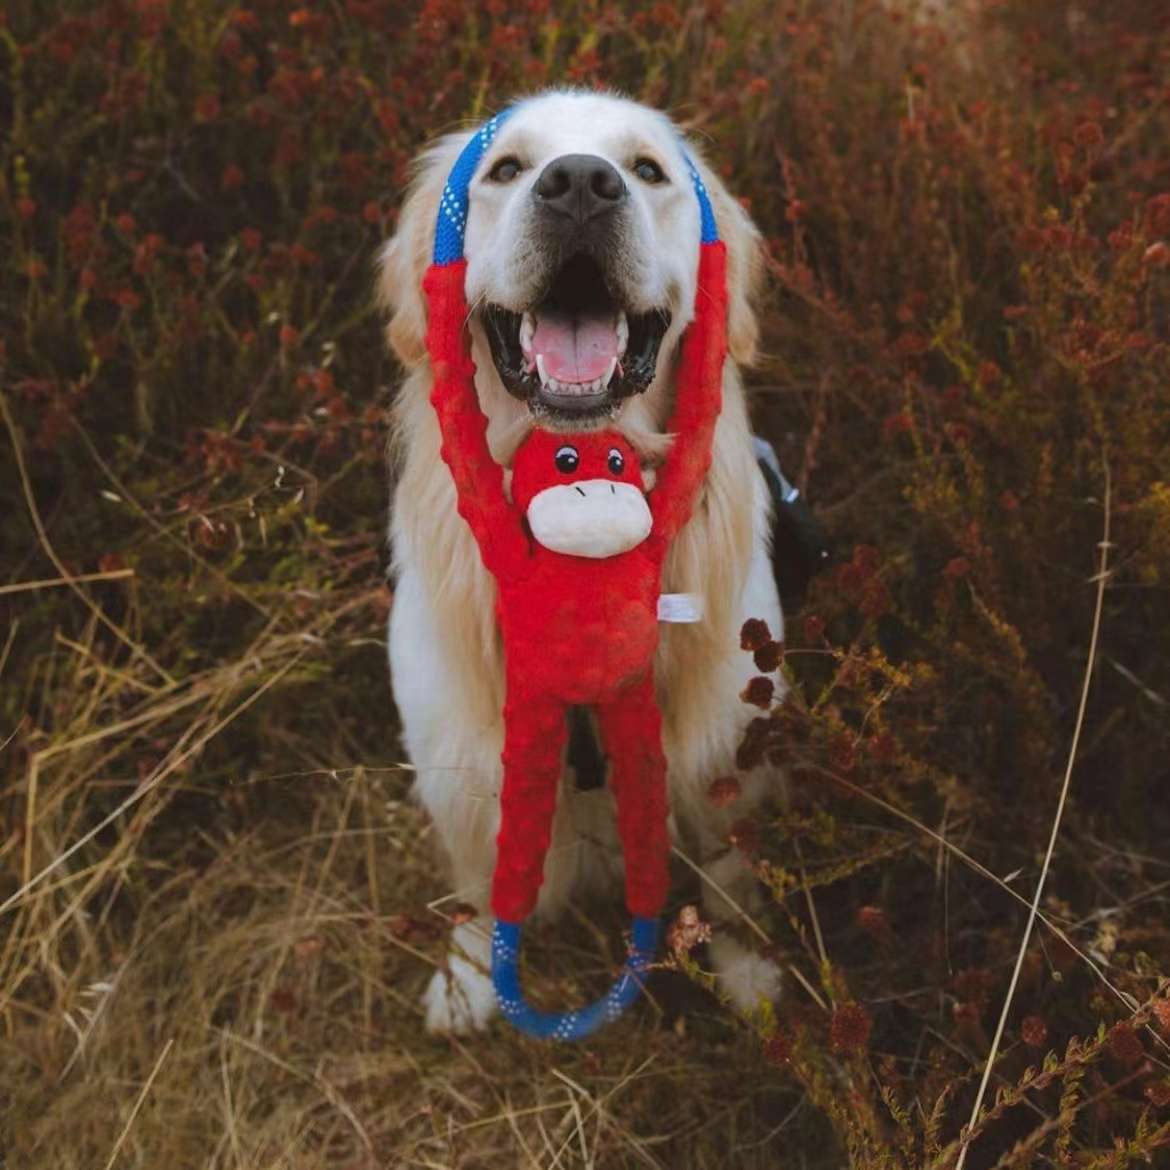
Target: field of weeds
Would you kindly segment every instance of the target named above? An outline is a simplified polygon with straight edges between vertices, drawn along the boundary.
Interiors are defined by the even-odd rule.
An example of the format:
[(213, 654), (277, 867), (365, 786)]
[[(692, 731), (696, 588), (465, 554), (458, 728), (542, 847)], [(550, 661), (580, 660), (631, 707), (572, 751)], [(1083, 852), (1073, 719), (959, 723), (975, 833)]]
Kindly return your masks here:
[[(13, 1170), (608, 1167), (944, 1170), (960, 1160), (958, 1141), (989, 1070), (964, 1162), (969, 1169), (1170, 1167), (1170, 8), (1153, 0), (971, 0), (931, 10), (898, 0), (565, 0), (311, 0), (8, 0), (0, 14), (0, 991), (0, 1164)], [(790, 699), (760, 708), (742, 755), (784, 764), (788, 788), (733, 840), (774, 896), (743, 932), (789, 970), (777, 1008), (737, 1019), (708, 988), (702, 948), (656, 979), (630, 1017), (579, 1048), (532, 1043), (500, 1026), (469, 1043), (426, 1036), (418, 996), (443, 952), (451, 909), (398, 744), (385, 664), (385, 416), (395, 379), (371, 296), (373, 255), (391, 230), (410, 157), (429, 136), (537, 87), (611, 85), (672, 112), (698, 137), (768, 238), (764, 361), (751, 375), (757, 421), (830, 530), (838, 556), (786, 633)], [(562, 1001), (596, 990), (620, 950), (621, 907), (593, 905), (534, 935), (544, 993)], [(1016, 964), (1066, 776), (1069, 793), (1029, 948)], [(680, 862), (671, 909), (696, 899), (694, 878)]]

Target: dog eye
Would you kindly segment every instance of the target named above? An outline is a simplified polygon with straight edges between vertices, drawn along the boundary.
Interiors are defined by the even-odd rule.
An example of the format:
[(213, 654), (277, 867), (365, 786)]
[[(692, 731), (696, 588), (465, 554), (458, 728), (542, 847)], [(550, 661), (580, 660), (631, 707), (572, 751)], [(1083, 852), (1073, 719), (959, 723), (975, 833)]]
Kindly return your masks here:
[(554, 459), (557, 469), (563, 473), (568, 474), (576, 470), (579, 464), (579, 456), (576, 448), (570, 445), (565, 445), (558, 449)]
[(608, 454), (608, 467), (612, 474), (619, 475), (624, 470), (625, 462), (621, 453), (615, 448), (611, 448)]
[(664, 182), (666, 177), (661, 167), (650, 158), (641, 157), (635, 160), (633, 171), (640, 179), (648, 184), (656, 185)]
[(517, 177), (523, 168), (519, 160), (512, 156), (506, 156), (495, 163), (489, 172), (488, 177), (491, 181), (503, 184), (509, 183)]

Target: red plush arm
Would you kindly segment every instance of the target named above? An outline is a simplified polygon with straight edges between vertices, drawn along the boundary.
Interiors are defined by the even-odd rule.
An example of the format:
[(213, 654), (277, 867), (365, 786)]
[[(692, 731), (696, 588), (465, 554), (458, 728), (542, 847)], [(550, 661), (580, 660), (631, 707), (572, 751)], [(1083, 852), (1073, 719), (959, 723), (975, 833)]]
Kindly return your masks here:
[(722, 405), (722, 380), (726, 349), (727, 292), (726, 287), (726, 250), (722, 241), (701, 245), (696, 300), (696, 314), (683, 339), (674, 410), (667, 429), (676, 437), (649, 500), (656, 538), (668, 543), (689, 520), (700, 486), (710, 468), (714, 430)]
[(471, 527), (487, 569), (496, 574), (524, 555), (525, 549), (519, 519), (504, 495), (503, 470), (491, 455), (486, 436), (487, 420), (479, 406), (474, 383), (475, 369), (464, 327), (468, 313), (464, 289), (466, 260), (429, 267), (422, 285), (428, 302), (427, 346), (433, 370), (431, 401), (437, 413), (442, 440), (440, 452), (455, 481), (459, 513)]

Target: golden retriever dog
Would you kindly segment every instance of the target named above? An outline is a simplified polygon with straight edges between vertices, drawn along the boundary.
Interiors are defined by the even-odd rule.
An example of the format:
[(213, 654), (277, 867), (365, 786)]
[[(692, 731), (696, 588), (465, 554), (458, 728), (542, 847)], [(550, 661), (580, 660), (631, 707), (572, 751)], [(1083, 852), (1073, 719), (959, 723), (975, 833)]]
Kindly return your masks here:
[[(467, 295), (477, 388), (493, 455), (504, 466), (531, 425), (571, 430), (605, 423), (622, 429), (649, 464), (666, 449), (677, 349), (694, 307), (700, 219), (678, 129), (661, 113), (615, 95), (555, 90), (525, 100), (504, 125), (473, 177), (466, 233)], [(423, 275), (430, 261), (439, 200), (451, 166), (471, 130), (444, 136), (422, 154), (394, 234), (380, 256), (380, 296), (389, 314), (388, 340), (407, 371), (394, 406), (392, 544), (397, 581), (389, 629), (390, 672), (418, 797), (429, 814), (450, 866), (450, 897), (475, 905), (480, 916), (454, 927), (449, 955), (423, 995), (427, 1027), (439, 1033), (484, 1028), (496, 1009), (488, 972), (491, 923), (488, 900), (497, 831), (504, 673), (493, 611), (495, 587), (467, 525), (457, 514), (453, 480), (442, 460), (424, 337)], [(702, 597), (700, 622), (664, 625), (656, 664), (675, 842), (703, 869), (704, 912), (715, 923), (710, 959), (733, 1003), (746, 1010), (779, 993), (778, 968), (719, 929), (756, 895), (752, 873), (727, 840), (730, 825), (760, 798), (768, 773), (740, 776), (741, 794), (731, 806), (716, 807), (707, 795), (712, 781), (735, 772), (735, 751), (753, 711), (738, 697), (755, 668), (738, 643), (745, 618), (763, 618), (780, 638), (783, 620), (769, 558), (770, 499), (754, 453), (740, 370), (752, 362), (758, 336), (752, 301), (760, 273), (759, 236), (748, 215), (687, 143), (709, 191), (729, 262), (729, 347), (712, 466), (693, 518), (675, 542), (666, 565), (663, 589)], [(579, 892), (620, 889), (621, 861), (608, 791), (580, 785), (570, 758), (567, 763), (538, 912), (553, 915)]]

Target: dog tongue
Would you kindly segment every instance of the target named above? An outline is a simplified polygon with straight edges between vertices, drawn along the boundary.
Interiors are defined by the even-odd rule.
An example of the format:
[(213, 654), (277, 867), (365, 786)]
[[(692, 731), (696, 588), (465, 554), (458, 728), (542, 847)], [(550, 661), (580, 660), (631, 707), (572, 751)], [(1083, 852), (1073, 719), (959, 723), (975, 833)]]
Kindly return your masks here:
[(606, 315), (574, 316), (551, 313), (541, 315), (537, 321), (532, 340), (533, 353), (543, 356), (546, 373), (561, 382), (582, 383), (591, 381), (605, 374), (611, 360), (617, 358), (617, 338), (614, 320)]

